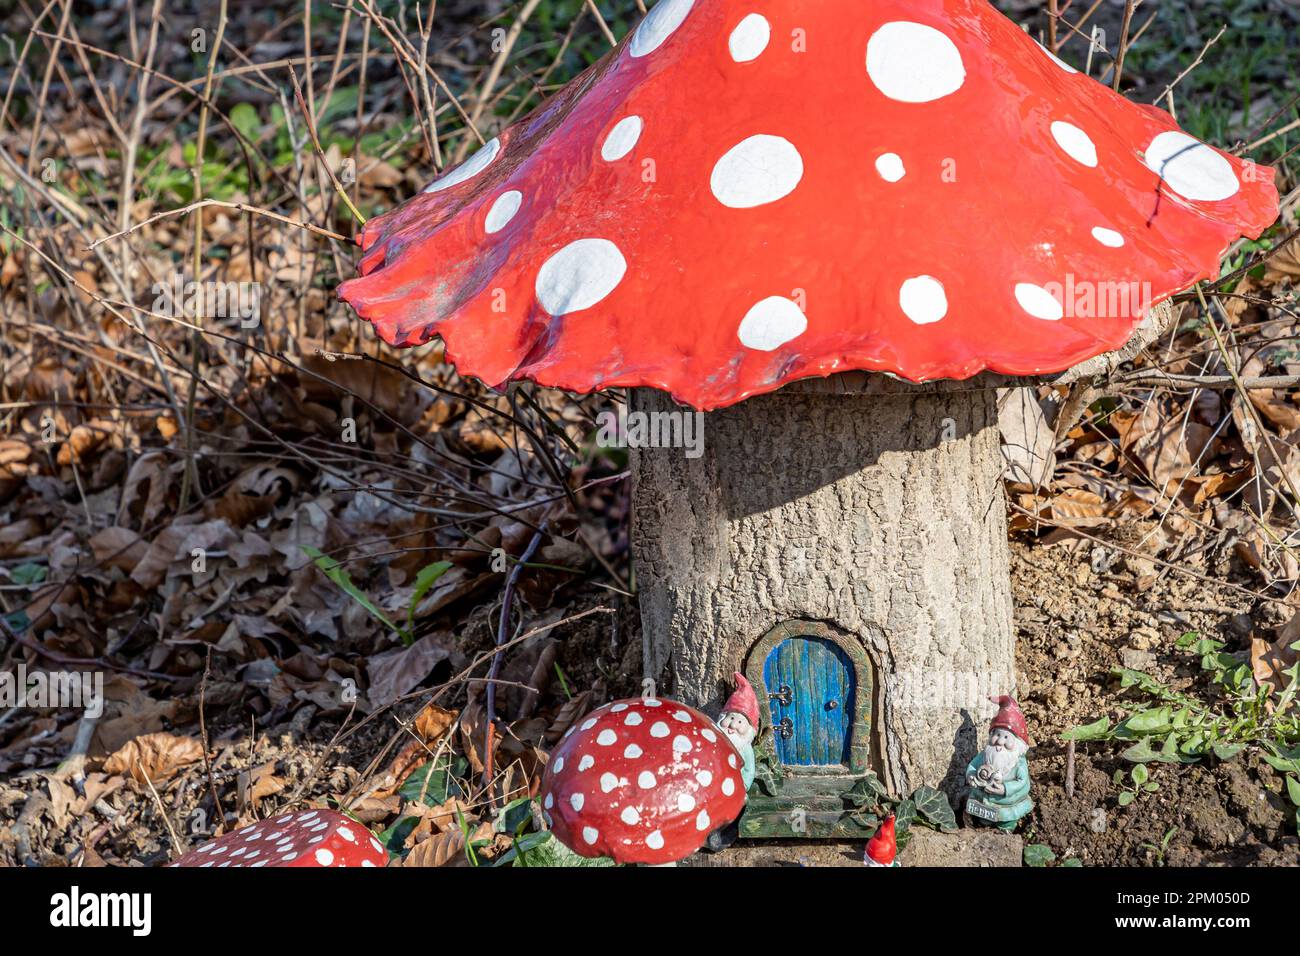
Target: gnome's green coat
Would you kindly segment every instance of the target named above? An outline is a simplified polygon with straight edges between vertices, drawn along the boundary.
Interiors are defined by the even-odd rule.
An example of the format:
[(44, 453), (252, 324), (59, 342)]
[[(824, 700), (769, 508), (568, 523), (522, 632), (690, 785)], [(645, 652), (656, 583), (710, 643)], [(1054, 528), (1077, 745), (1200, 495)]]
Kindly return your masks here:
[[(1031, 784), (1026, 756), (1021, 755), (1017, 762), (1015, 772), (1012, 776), (1003, 780), (1005, 795), (994, 795), (983, 789), (972, 786), (967, 799), (966, 810), (973, 817), (982, 822), (996, 825), (1003, 830), (1013, 830), (1018, 821), (1032, 810), (1034, 805), (1029, 793)], [(984, 754), (981, 750), (969, 764), (966, 772), (968, 780), (975, 776), (984, 764)]]

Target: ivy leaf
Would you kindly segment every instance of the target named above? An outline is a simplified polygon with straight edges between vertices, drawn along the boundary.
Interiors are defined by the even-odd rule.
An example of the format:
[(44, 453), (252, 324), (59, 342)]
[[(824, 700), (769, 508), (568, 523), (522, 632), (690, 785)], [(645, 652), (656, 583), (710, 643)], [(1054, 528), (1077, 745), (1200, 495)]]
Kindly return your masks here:
[(452, 797), (465, 795), (455, 779), (468, 771), (468, 761), (463, 757), (458, 756), (453, 763), (449, 755), (444, 754), (437, 759), (421, 765), (408, 775), (399, 789), (399, 793), (406, 801), (419, 802), (423, 793), (423, 802), (430, 806), (438, 806)]
[(858, 780), (852, 788), (844, 794), (844, 799), (855, 808), (861, 808), (877, 805), (882, 797), (886, 795), (886, 790), (874, 773), (868, 773)]
[(917, 816), (917, 807), (913, 799), (908, 798), (902, 801), (895, 810), (895, 824), (897, 832), (904, 832), (910, 829)]
[(955, 814), (946, 796), (943, 792), (927, 786), (921, 786), (913, 794), (911, 799), (921, 817), (930, 825), (944, 832), (952, 832), (958, 829)]

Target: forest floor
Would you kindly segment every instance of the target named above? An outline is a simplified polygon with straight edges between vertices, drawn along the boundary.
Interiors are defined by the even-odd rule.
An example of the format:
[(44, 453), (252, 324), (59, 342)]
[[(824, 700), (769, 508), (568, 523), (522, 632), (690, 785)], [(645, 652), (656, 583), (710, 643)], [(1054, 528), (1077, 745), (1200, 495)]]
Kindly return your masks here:
[[(640, 630), (629, 550), (627, 452), (597, 446), (594, 419), (623, 400), (617, 392), (581, 398), (524, 384), (503, 395), (455, 375), (436, 344), (399, 353), (382, 347), (332, 291), (355, 271), (354, 219), (329, 179), (347, 174), (350, 199), (366, 217), (393, 207), (470, 149), (473, 141), (440, 88), (421, 101), (420, 62), (438, 73), (488, 135), (535, 106), (637, 22), (636, 0), (601, 1), (602, 25), (584, 0), (536, 4), (505, 54), (496, 45), (521, 8), (494, 0), (440, 1), (426, 61), (414, 5), (320, 4), (304, 36), (301, 3), (240, 4), (224, 32), (209, 114), (201, 106), (208, 62), (194, 31), (215, 41), (217, 2), (178, 6), (152, 24), (150, 3), (103, 1), (41, 5), (20, 1), (0, 14), (13, 48), (0, 58), (0, 674), (24, 668), (101, 676), (103, 714), (34, 707), (0, 710), (0, 865), (159, 866), (212, 833), (306, 804), (341, 806), (379, 833), (401, 866), (509, 860), (551, 746), (587, 709), (640, 690)], [(1118, 382), (1087, 398), (1079, 420), (1055, 435), (1065, 390), (1046, 389), (1003, 431), (1029, 468), (1008, 479), (1022, 703), (1030, 722), (1037, 808), (1022, 832), (1061, 860), (1098, 864), (1297, 864), (1296, 814), (1269, 746), (1300, 744), (1271, 712), (1237, 734), (1248, 741), (1236, 759), (1150, 764), (1150, 788), (1120, 806), (1133, 765), (1116, 738), (1077, 742), (1068, 797), (1066, 731), (1107, 717), (1113, 725), (1143, 706), (1112, 669), (1139, 671), (1223, 714), (1231, 696), (1180, 642), (1189, 631), (1223, 642), (1218, 653), (1245, 668), (1245, 688), (1281, 695), (1293, 654), (1300, 544), (1300, 241), (1295, 240), (1300, 179), (1300, 7), (1292, 0), (1210, 0), (1140, 8), (1122, 88), (1135, 101), (1173, 106), (1189, 132), (1277, 168), (1285, 204), (1279, 226), (1228, 251), (1221, 281), (1179, 300), (1176, 328), (1125, 372), (1217, 378), (1217, 387)], [(260, 295), (252, 315), (193, 315), (157, 292), (196, 273)], [(1091, 74), (1109, 75), (1124, 4), (1106, 1), (1078, 34), (1062, 28), (1061, 56), (1083, 68), (1092, 25), (1108, 32)], [(1043, 37), (1042, 2), (1010, 0), (1000, 6)], [(496, 655), (502, 690), (489, 705), (484, 683)], [(192, 210), (197, 167), (204, 197), (222, 204)], [(1222, 387), (1229, 371), (1269, 386)]]

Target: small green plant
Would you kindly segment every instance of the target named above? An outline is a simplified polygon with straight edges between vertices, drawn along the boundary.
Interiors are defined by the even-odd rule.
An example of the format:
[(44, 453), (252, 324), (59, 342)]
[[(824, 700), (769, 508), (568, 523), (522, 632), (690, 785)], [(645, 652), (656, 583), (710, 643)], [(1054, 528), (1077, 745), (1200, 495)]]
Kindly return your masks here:
[(1223, 653), (1223, 644), (1191, 632), (1179, 639), (1178, 646), (1199, 658), (1201, 668), (1211, 676), (1212, 684), (1222, 692), (1222, 699), (1210, 702), (1193, 695), (1173, 690), (1144, 672), (1123, 668), (1113, 669), (1123, 689), (1137, 690), (1143, 697), (1121, 705), (1129, 714), (1113, 728), (1106, 717), (1063, 733), (1063, 739), (1076, 741), (1107, 740), (1129, 743), (1123, 758), (1135, 763), (1195, 763), (1210, 755), (1230, 761), (1247, 749), (1261, 750), (1263, 758), (1283, 773), (1300, 773), (1300, 716), (1293, 704), (1300, 687), (1300, 663), (1285, 671), (1286, 687), (1279, 694), (1271, 684), (1256, 682), (1249, 666), (1234, 655)]
[[(1280, 691), (1270, 683), (1257, 681), (1249, 665), (1233, 654), (1223, 652), (1224, 644), (1190, 631), (1179, 639), (1176, 646), (1197, 657), (1202, 671), (1210, 676), (1211, 686), (1219, 692), (1219, 700), (1207, 700), (1194, 694), (1174, 690), (1145, 672), (1124, 668), (1114, 668), (1122, 689), (1134, 690), (1141, 696), (1121, 705), (1128, 715), (1113, 727), (1107, 717), (1063, 733), (1063, 740), (1124, 742), (1123, 758), (1140, 766), (1152, 763), (1195, 763), (1211, 756), (1226, 762), (1246, 752), (1258, 752), (1263, 760), (1286, 776), (1292, 800), (1300, 793), (1292, 784), (1300, 774), (1300, 713), (1294, 703), (1300, 688), (1300, 662), (1281, 673), (1286, 682)], [(1128, 805), (1141, 792), (1152, 791), (1149, 774), (1141, 778), (1134, 767), (1130, 786), (1121, 795), (1121, 805)], [(1124, 786), (1122, 771), (1117, 773), (1116, 782)]]
[(1114, 775), (1114, 783), (1122, 788), (1117, 801), (1122, 808), (1130, 805), (1143, 793), (1153, 793), (1160, 789), (1159, 784), (1150, 779), (1150, 773), (1145, 764), (1137, 764), (1129, 770), (1126, 776), (1122, 768), (1117, 770)]
[(421, 569), (417, 575), (405, 617), (405, 626), (400, 626), (394, 622), (355, 584), (340, 562), (311, 546), (301, 545), (302, 549), (326, 577), (360, 605), (373, 617), (399, 637), (407, 647), (414, 643), (415, 610), (435, 582), (452, 567), (451, 562), (443, 561), (433, 563)]
[(957, 828), (956, 816), (946, 796), (940, 791), (928, 786), (920, 786), (908, 797), (900, 800), (890, 796), (882, 783), (874, 773), (866, 773), (844, 797), (850, 808), (845, 815), (858, 825), (873, 831), (891, 814), (895, 816), (896, 841), (900, 851), (910, 842), (913, 825), (919, 823), (944, 832), (954, 832)]
[(1163, 836), (1158, 845), (1148, 842), (1144, 842), (1139, 846), (1143, 849), (1148, 849), (1154, 852), (1156, 857), (1156, 866), (1165, 866), (1165, 856), (1173, 836), (1177, 833), (1179, 827), (1171, 827)]

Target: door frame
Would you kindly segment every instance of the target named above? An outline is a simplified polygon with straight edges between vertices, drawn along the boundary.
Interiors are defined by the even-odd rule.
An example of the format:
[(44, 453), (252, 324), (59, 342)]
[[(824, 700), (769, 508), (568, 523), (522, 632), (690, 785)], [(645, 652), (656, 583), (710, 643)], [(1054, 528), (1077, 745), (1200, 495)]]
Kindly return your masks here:
[[(766, 659), (781, 643), (792, 638), (809, 638), (824, 639), (838, 646), (846, 655), (853, 666), (854, 694), (854, 711), (850, 730), (849, 763), (842, 773), (850, 775), (864, 774), (871, 769), (872, 733), (871, 716), (875, 701), (874, 668), (869, 654), (859, 642), (838, 632), (825, 623), (805, 620), (791, 620), (777, 625), (765, 633), (751, 648), (743, 672), (759, 698), (760, 732), (772, 729), (768, 692), (764, 675)], [(781, 764), (786, 773), (825, 776), (830, 766), (807, 767)]]

